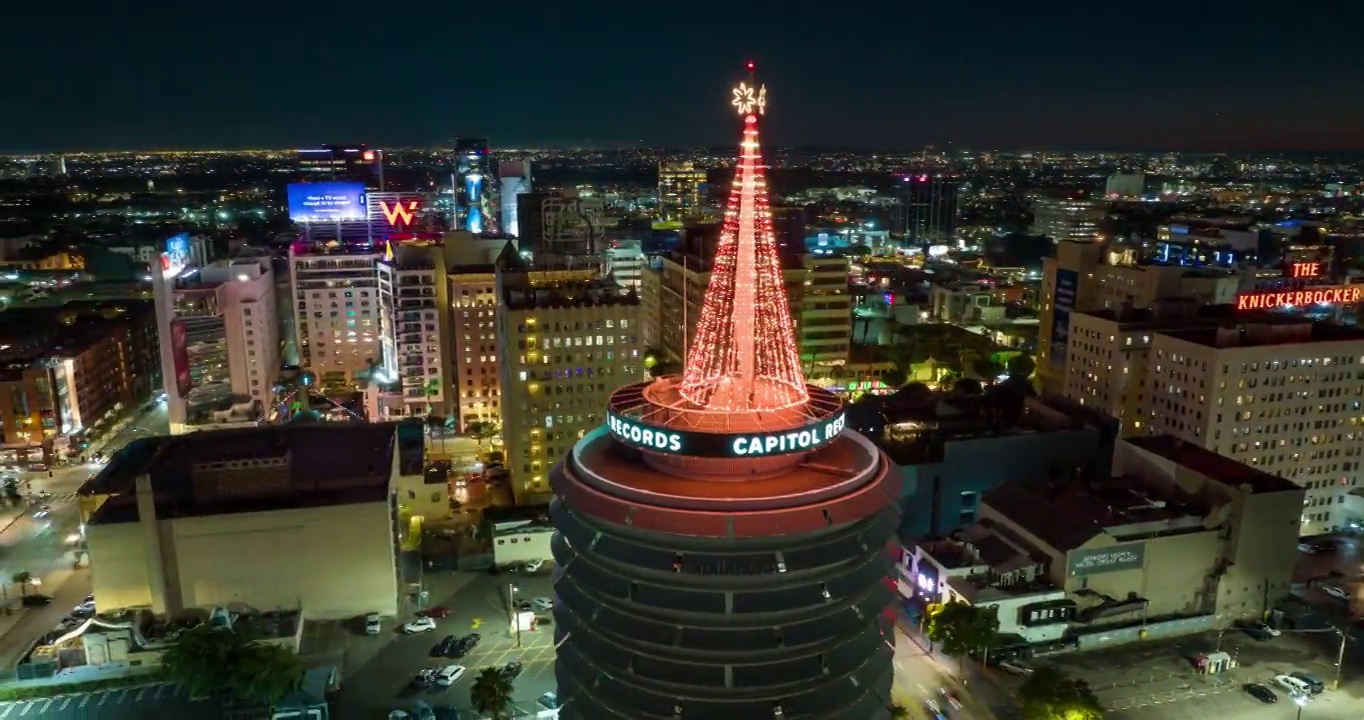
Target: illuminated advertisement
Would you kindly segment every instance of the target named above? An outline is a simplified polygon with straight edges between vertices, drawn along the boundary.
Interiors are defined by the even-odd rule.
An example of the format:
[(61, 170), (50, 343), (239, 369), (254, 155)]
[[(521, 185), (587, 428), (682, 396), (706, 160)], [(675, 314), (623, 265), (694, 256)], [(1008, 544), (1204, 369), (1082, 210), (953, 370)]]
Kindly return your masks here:
[(187, 397), (191, 389), (191, 375), (186, 342), (186, 330), (183, 320), (175, 319), (170, 324), (172, 360), (178, 397), (183, 398)]
[(736, 458), (769, 456), (812, 451), (834, 441), (847, 425), (842, 411), (818, 423), (794, 430), (777, 432), (728, 435), (696, 432), (657, 427), (613, 412), (608, 415), (608, 429), (615, 438), (629, 446), (652, 452), (701, 457)]
[(1067, 554), (1067, 573), (1069, 577), (1080, 577), (1125, 570), (1138, 569), (1144, 567), (1145, 547), (1144, 542), (1133, 542), (1100, 548), (1072, 551)]
[(366, 187), (361, 183), (332, 182), (328, 183), (290, 183), (287, 188), (289, 216), (292, 221), (303, 223), (318, 223), (364, 221), (368, 218), (365, 199)]
[(1364, 286), (1319, 286), (1302, 289), (1243, 293), (1237, 296), (1237, 310), (1261, 310), (1315, 304), (1348, 304), (1360, 302)]
[(410, 226), (415, 218), (420, 205), (420, 200), (380, 200), (378, 204), (383, 217), (389, 225), (398, 228)]
[(1052, 330), (1051, 357), (1054, 362), (1063, 362), (1067, 356), (1066, 349), (1068, 345), (1069, 321), (1071, 313), (1075, 306), (1078, 290), (1079, 276), (1077, 272), (1070, 270), (1058, 269), (1056, 273), (1056, 283), (1054, 299), (1054, 310)]

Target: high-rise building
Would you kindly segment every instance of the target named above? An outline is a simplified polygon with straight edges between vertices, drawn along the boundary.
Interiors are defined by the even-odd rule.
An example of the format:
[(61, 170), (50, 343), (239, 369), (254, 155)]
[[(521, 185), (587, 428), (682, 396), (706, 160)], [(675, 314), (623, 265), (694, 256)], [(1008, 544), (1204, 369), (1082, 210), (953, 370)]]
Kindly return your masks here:
[(646, 261), (641, 241), (628, 239), (613, 242), (605, 251), (606, 273), (622, 287), (641, 290), (642, 274)]
[(289, 261), (300, 367), (312, 372), (321, 384), (353, 383), (359, 376), (385, 363), (383, 337), (391, 337), (391, 319), (380, 306), (380, 290), (377, 264), (384, 256), (383, 250), (370, 244), (309, 243), (300, 241), (290, 246)]
[(681, 223), (698, 216), (702, 208), (702, 188), (707, 182), (707, 173), (705, 169), (696, 167), (693, 162), (687, 161), (659, 162), (657, 195), (658, 207), (658, 220), (665, 223)]
[(388, 318), (392, 333), (381, 336), (383, 364), (391, 390), (382, 394), (377, 403), (380, 417), (386, 419), (433, 414), (448, 415), (450, 404), (449, 381), (450, 377), (446, 349), (450, 344), (450, 303), (443, 245), (438, 242), (386, 243), (384, 254), (376, 263), (381, 311)]
[(853, 329), (848, 258), (808, 255), (804, 259), (805, 276), (799, 302), (798, 331), (798, 345), (803, 364), (808, 374), (814, 375), (816, 366), (833, 366), (845, 364), (850, 350)]
[(1100, 236), (1099, 224), (1106, 215), (1105, 205), (1102, 201), (1081, 197), (1064, 196), (1060, 197), (1041, 196), (1033, 201), (1033, 211), (1034, 219), (1030, 234), (1047, 236), (1057, 243), (1070, 240), (1081, 242), (1098, 240)]
[(244, 422), (257, 420), (271, 398), (280, 367), (281, 346), (272, 260), (268, 254), (246, 254), (197, 266), (186, 237), (179, 234), (166, 242), (167, 249), (152, 272), (160, 361), (171, 431), (179, 433), (221, 423), (229, 417)]
[(451, 352), (453, 356), (452, 388), (458, 425), (463, 431), (472, 422), (499, 424), (502, 419), (502, 377), (501, 364), (505, 356), (503, 347), (499, 340), (497, 315), (499, 303), (495, 270), (498, 262), (511, 263), (518, 259), (514, 246), (503, 239), (469, 238), (456, 244), (447, 243), (449, 295), (452, 307)]
[(462, 138), (455, 141), (454, 156), (454, 186), (456, 214), (456, 228), (476, 234), (496, 231), (498, 219), (497, 214), (499, 209), (491, 195), (496, 191), (489, 153), (488, 140), (481, 138)]
[(370, 149), (366, 145), (326, 144), (318, 148), (302, 149), (297, 151), (298, 166), (297, 181), (308, 183), (335, 181), (359, 183), (383, 191), (383, 154), (381, 150)]
[(504, 261), (498, 268), (498, 335), (504, 355), (501, 359), (502, 422), (507, 464), (517, 499), (547, 500), (550, 492), (549, 469), (583, 437), (604, 421), (602, 410), (612, 392), (621, 385), (638, 380), (643, 370), (644, 347), (640, 341), (639, 296), (600, 278), (598, 270), (528, 268)]
[(1362, 519), (1360, 499), (1354, 494), (1364, 476), (1359, 460), (1364, 438), (1357, 399), (1363, 393), (1364, 335), (1358, 328), (1306, 322), (1292, 318), (1268, 316), (1229, 326), (1153, 333), (1143, 404), (1150, 434), (1168, 434), (1291, 481), (1306, 489), (1306, 502), (1301, 515), (1301, 536), (1337, 531)]
[(958, 221), (960, 185), (956, 179), (934, 174), (919, 173), (904, 176), (896, 187), (897, 202), (892, 221), (892, 231), (904, 238), (907, 245), (921, 247), (937, 244), (947, 244), (955, 233)]
[(499, 165), (501, 228), (503, 233), (511, 237), (518, 237), (520, 232), (518, 213), (518, 199), (520, 195), (530, 192), (532, 188), (531, 165), (527, 159), (519, 161), (502, 161)]
[(765, 90), (741, 84), (734, 97), (744, 123), (744, 139), (714, 270), (709, 279), (696, 342), (681, 374), (628, 385), (611, 394), (605, 422), (563, 453), (550, 475), (555, 497), (550, 513), (558, 532), (551, 543), (557, 569), (555, 619), (558, 646), (555, 671), (564, 720), (689, 717), (878, 720), (888, 719), (892, 678), (893, 589), (887, 573), (900, 551), (895, 540), (897, 483), (877, 446), (846, 428), (842, 405), (835, 397), (804, 382), (770, 218), (758, 140), (758, 118), (765, 106)]

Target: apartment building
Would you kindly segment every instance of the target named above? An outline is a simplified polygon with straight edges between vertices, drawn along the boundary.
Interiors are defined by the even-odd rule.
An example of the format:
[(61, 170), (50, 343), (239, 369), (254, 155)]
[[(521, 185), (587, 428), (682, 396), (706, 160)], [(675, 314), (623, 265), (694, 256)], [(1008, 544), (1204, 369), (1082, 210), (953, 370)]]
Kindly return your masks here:
[(1361, 479), (1360, 460), (1364, 445), (1364, 330), (1271, 316), (1223, 327), (1170, 331), (1153, 334), (1146, 383), (1145, 418), (1151, 433), (1166, 433), (1293, 482), (1307, 490), (1301, 517), (1301, 535), (1334, 531), (1360, 519), (1358, 498), (1353, 494)]
[(659, 162), (657, 195), (658, 205), (658, 219), (663, 222), (680, 223), (699, 214), (702, 204), (701, 189), (707, 181), (707, 171), (703, 168), (699, 168), (689, 161), (664, 162)]
[(621, 240), (613, 243), (605, 252), (606, 265), (605, 272), (624, 288), (641, 289), (642, 281), (642, 273), (647, 260), (642, 248), (642, 243), (638, 240)]
[(445, 348), (449, 347), (450, 316), (447, 279), (442, 244), (413, 241), (389, 246), (376, 265), (380, 294), (380, 306), (394, 331), (381, 337), (385, 370), (390, 376), (389, 388), (380, 401), (380, 416), (386, 419), (434, 414), (449, 415), (449, 376)]
[(384, 361), (382, 338), (389, 333), (391, 320), (380, 305), (380, 291), (377, 264), (384, 256), (383, 251), (367, 244), (347, 245), (334, 242), (320, 243), (297, 242), (290, 247), (289, 260), (299, 360), (302, 367), (314, 373), (320, 383), (334, 385), (352, 384), (358, 376)]
[(1061, 394), (1084, 406), (1106, 414), (1118, 420), (1123, 437), (1147, 434), (1145, 408), (1150, 352), (1154, 334), (1165, 331), (1214, 328), (1236, 318), (1234, 305), (1205, 305), (1186, 298), (1156, 301), (1151, 308), (1137, 308), (1129, 304), (1118, 308), (1072, 313), (1070, 317), (1070, 339)]
[(506, 354), (501, 363), (502, 414), (506, 459), (518, 502), (549, 500), (549, 470), (588, 432), (602, 425), (610, 394), (620, 386), (642, 379), (644, 349), (640, 333), (640, 301), (637, 295), (595, 278), (591, 271), (531, 269), (502, 266), (498, 269), (497, 290), (501, 305), (497, 310), (498, 330)]
[(1086, 242), (1098, 241), (1100, 234), (1099, 224), (1106, 215), (1105, 202), (1081, 197), (1037, 197), (1032, 206), (1034, 219), (1030, 234), (1048, 236), (1056, 243), (1067, 241)]
[(803, 264), (804, 276), (798, 303), (799, 313), (793, 315), (797, 328), (797, 342), (803, 365), (807, 365), (807, 374), (814, 365), (841, 365), (847, 362), (852, 336), (851, 296), (849, 292), (849, 262), (848, 258), (805, 255)]

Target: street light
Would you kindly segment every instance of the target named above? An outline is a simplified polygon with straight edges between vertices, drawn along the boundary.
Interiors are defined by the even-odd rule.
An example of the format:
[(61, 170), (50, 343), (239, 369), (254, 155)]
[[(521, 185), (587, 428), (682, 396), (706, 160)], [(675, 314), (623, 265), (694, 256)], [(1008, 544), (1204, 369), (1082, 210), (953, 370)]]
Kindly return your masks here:
[(1295, 696), (1293, 699), (1297, 706), (1297, 720), (1301, 720), (1303, 708), (1307, 705), (1308, 699), (1302, 696)]
[(509, 612), (509, 616), (516, 633), (516, 647), (521, 649), (521, 631), (518, 620), (515, 600), (515, 596), (519, 589), (516, 584), (513, 582), (508, 584)]

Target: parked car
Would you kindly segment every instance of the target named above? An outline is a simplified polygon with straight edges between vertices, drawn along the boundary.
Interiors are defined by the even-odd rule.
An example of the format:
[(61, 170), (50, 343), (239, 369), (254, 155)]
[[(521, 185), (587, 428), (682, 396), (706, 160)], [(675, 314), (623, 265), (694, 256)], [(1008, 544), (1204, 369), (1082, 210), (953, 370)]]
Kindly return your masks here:
[(545, 560), (541, 559), (534, 559), (529, 561), (523, 566), (522, 571), (526, 573), (535, 573), (541, 570), (545, 563)]
[(1277, 629), (1272, 627), (1264, 623), (1255, 622), (1242, 625), (1242, 629), (1247, 635), (1256, 640), (1261, 641), (1267, 641), (1279, 636), (1282, 633)]
[(436, 672), (435, 679), (435, 685), (442, 687), (450, 687), (461, 678), (467, 669), (461, 665), (447, 665)]
[(528, 612), (532, 610), (532, 606), (530, 600), (516, 600), (513, 604), (514, 609), (520, 612)]
[(961, 710), (962, 704), (955, 695), (955, 694), (945, 687), (942, 687), (938, 689), (939, 696), (944, 704), (955, 710)]
[(1315, 546), (1309, 543), (1298, 543), (1297, 548), (1298, 552), (1306, 554), (1316, 554), (1318, 551)]
[(401, 629), (404, 634), (412, 634), (433, 631), (436, 629), (436, 623), (434, 619), (427, 617), (419, 617), (403, 625)]
[(519, 661), (511, 661), (499, 669), (501, 674), (508, 682), (513, 682), (524, 670), (523, 664)]
[(414, 704), (413, 713), (414, 717), (418, 720), (435, 720), (435, 714), (432, 708), (426, 703), (419, 700)]
[(998, 667), (1007, 672), (1017, 675), (1024, 676), (1030, 675), (1035, 671), (1029, 666), (1015, 661), (1007, 660), (999, 662)]
[(426, 668), (417, 672), (411, 680), (409, 684), (410, 688), (417, 691), (423, 690), (429, 687), (432, 683), (434, 676), (434, 670), (430, 668)]
[(1347, 591), (1336, 585), (1326, 585), (1321, 588), (1324, 593), (1332, 597), (1342, 600), (1349, 600), (1351, 597)]
[(418, 616), (427, 617), (435, 619), (442, 619), (450, 616), (452, 611), (447, 607), (443, 606), (436, 606), (416, 613)]
[(451, 653), (457, 642), (457, 637), (453, 635), (447, 635), (432, 648), (430, 655), (433, 657), (445, 657)]
[(1262, 684), (1256, 683), (1249, 683), (1244, 686), (1244, 690), (1250, 695), (1262, 703), (1267, 704), (1276, 703), (1278, 699), (1277, 695), (1268, 687)]
[(25, 607), (43, 607), (51, 604), (53, 600), (51, 596), (39, 594), (30, 594), (22, 596), (21, 605)]
[(1309, 673), (1302, 671), (1294, 671), (1289, 675), (1307, 685), (1311, 694), (1314, 695), (1321, 694), (1325, 689), (1325, 684), (1321, 679)]
[(531, 600), (531, 607), (536, 612), (547, 612), (553, 609), (554, 603), (552, 598), (544, 597), (536, 597)]
[(561, 703), (558, 701), (556, 693), (551, 691), (543, 694), (537, 700), (538, 705), (548, 710), (556, 710), (560, 708)]
[(1289, 675), (1280, 674), (1273, 677), (1274, 683), (1286, 691), (1292, 696), (1307, 696), (1311, 695), (1311, 688), (1304, 682)]
[(367, 635), (379, 635), (381, 628), (381, 619), (379, 613), (370, 613), (365, 616), (365, 630)]
[(472, 633), (460, 638), (454, 644), (448, 656), (458, 658), (463, 657), (475, 649), (481, 640), (481, 635), (477, 633)]

